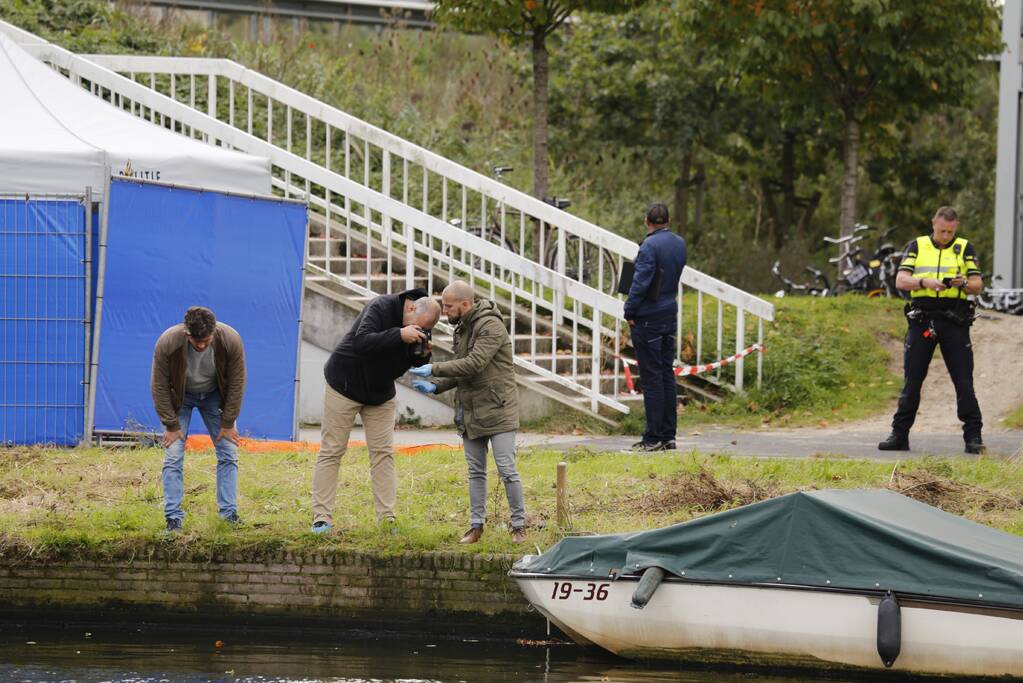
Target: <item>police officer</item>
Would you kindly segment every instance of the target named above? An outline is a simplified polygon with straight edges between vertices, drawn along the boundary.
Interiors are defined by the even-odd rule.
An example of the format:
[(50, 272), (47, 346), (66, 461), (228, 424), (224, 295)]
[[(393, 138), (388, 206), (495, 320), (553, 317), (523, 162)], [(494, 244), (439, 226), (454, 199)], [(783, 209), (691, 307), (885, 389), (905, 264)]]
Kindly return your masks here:
[(962, 421), (966, 453), (984, 453), (981, 412), (973, 388), (973, 356), (969, 330), (973, 317), (973, 307), (966, 295), (981, 293), (983, 285), (974, 247), (966, 239), (956, 236), (959, 220), (955, 208), (940, 207), (932, 220), (932, 235), (919, 237), (906, 246), (897, 276), (896, 288), (910, 292), (911, 301), (907, 308), (908, 329), (905, 341), (904, 362), (905, 382), (892, 423), (892, 433), (877, 446), (882, 451), (909, 451), (909, 434), (919, 407), (920, 391), (936, 346), (940, 345), (944, 361), (955, 387), (958, 419)]

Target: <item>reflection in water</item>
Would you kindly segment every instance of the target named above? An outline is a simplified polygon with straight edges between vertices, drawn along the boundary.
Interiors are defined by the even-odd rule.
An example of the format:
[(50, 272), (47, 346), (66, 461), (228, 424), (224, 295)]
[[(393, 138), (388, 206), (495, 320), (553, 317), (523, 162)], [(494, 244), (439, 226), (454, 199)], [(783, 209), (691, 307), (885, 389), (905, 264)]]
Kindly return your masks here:
[(501, 643), (403, 637), (378, 637), (363, 633), (339, 632), (328, 641), (321, 630), (311, 636), (294, 632), (272, 635), (223, 629), (206, 632), (175, 630), (120, 630), (78, 627), (56, 630), (0, 624), (0, 681), (100, 683), (208, 683), (353, 683), (395, 681), (425, 683), (467, 681), (606, 682), (705, 681), (779, 683), (796, 679), (717, 672), (683, 671), (669, 663), (643, 665), (567, 645), (548, 647), (526, 647), (506, 642)]

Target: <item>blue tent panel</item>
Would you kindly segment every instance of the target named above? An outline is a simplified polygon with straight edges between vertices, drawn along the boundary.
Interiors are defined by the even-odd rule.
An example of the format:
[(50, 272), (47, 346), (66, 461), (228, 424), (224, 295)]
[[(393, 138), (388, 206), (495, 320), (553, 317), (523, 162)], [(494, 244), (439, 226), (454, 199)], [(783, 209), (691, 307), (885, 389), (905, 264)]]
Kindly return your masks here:
[[(241, 197), (128, 180), (112, 180), (111, 188), (94, 427), (97, 431), (162, 431), (149, 391), (154, 344), (164, 330), (182, 321), (185, 309), (196, 304), (211, 308), (219, 320), (235, 328), (242, 337), (246, 352), (247, 384), (238, 427), (242, 434), (259, 438), (294, 439), (294, 405), (306, 222), (306, 206), (278, 200)], [(205, 432), (199, 415), (193, 415), (191, 432)]]
[(0, 443), (75, 445), (82, 439), (84, 417), (85, 341), (85, 208), (80, 201), (20, 199), (0, 201)]

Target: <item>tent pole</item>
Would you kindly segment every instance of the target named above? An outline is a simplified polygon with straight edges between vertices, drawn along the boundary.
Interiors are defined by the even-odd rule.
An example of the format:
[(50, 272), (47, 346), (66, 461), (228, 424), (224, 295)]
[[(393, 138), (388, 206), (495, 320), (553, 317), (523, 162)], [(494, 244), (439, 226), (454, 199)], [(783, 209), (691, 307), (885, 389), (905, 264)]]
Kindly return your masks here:
[(293, 399), (293, 440), (298, 440), (300, 435), (299, 426), (299, 414), (301, 383), (301, 358), (304, 298), (305, 288), (305, 271), (308, 260), (308, 243), (309, 235), (308, 212), (308, 199), (307, 197), (306, 212), (307, 221), (304, 227), (303, 261), (301, 267), (300, 301), (298, 325), (298, 338), (295, 373), (295, 389)]
[(98, 251), (98, 265), (97, 288), (94, 330), (95, 342), (92, 346), (90, 395), (87, 410), (86, 433), (83, 437), (91, 444), (94, 426), (96, 388), (98, 383), (98, 368), (105, 279), (106, 252), (110, 206), (111, 186), (111, 172), (108, 164), (104, 169), (104, 185), (102, 202)]
[(90, 374), (91, 318), (91, 269), (92, 257), (91, 252), (92, 202), (92, 190), (91, 186), (85, 189), (85, 242), (84, 267), (85, 271), (84, 316), (84, 378), (84, 385), (83, 400), (85, 407), (84, 415), (83, 434), (79, 446), (89, 446), (89, 414), (88, 407), (90, 402), (91, 388)]

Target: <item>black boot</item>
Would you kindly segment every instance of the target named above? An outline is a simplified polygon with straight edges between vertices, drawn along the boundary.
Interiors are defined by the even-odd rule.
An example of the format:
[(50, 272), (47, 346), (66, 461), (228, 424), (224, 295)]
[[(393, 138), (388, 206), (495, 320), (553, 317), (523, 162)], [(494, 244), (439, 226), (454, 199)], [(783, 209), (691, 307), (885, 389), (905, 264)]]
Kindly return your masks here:
[(878, 449), (884, 451), (909, 451), (910, 449), (908, 434), (901, 434), (893, 431), (886, 439), (878, 444)]
[(968, 454), (977, 454), (977, 455), (986, 453), (986, 447), (981, 438), (979, 437), (975, 437), (965, 441), (965, 452)]

